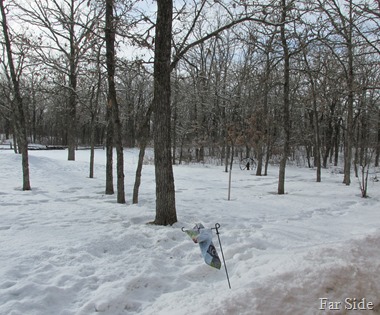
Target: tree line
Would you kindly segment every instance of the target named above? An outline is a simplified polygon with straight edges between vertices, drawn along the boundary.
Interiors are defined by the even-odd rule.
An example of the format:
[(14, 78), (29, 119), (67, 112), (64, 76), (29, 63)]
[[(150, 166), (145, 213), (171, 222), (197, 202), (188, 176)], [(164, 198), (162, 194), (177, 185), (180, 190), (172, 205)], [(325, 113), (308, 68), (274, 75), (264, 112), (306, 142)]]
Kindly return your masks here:
[(378, 2), (361, 0), (289, 0), (249, 1), (245, 0), (177, 2), (170, 0), (158, 0), (153, 8), (131, 0), (35, 0), (30, 2), (1, 0), (2, 30), (0, 133), (14, 137), (15, 149), (23, 155), (24, 190), (31, 189), (27, 157), (27, 143), (61, 144), (68, 146), (68, 160), (75, 160), (75, 148), (81, 144), (91, 145), (90, 177), (93, 177), (93, 150), (97, 144), (105, 145), (107, 152), (106, 194), (113, 194), (113, 148), (116, 148), (117, 180), (117, 202), (125, 203), (124, 186), (123, 147), (140, 147), (140, 158), (136, 173), (133, 202), (138, 202), (138, 192), (145, 147), (154, 145), (156, 181), (156, 224), (165, 225), (177, 222), (172, 164), (191, 160), (200, 162), (209, 156), (219, 159), (227, 167), (233, 154), (242, 157), (254, 156), (257, 161), (256, 175), (266, 175), (269, 162), (274, 159), (279, 163), (278, 194), (285, 193), (285, 174), (287, 159), (301, 150), (309, 166), (316, 168), (316, 181), (322, 181), (320, 169), (343, 162), (343, 184), (350, 185), (353, 172), (363, 180), (362, 195), (366, 196), (365, 181), (370, 165), (379, 166), (380, 148), (379, 63), (380, 51), (380, 6)]

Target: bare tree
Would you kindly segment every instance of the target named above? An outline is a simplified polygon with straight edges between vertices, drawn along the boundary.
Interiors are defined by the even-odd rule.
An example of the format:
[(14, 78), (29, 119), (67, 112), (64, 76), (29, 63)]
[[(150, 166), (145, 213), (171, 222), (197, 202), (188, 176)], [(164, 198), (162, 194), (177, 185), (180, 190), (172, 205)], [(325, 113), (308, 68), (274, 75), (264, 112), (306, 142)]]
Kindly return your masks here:
[(142, 119), (138, 129), (139, 137), (139, 143), (140, 149), (139, 153), (138, 164), (136, 170), (135, 180), (133, 192), (133, 204), (137, 204), (138, 202), (139, 190), (141, 182), (142, 169), (145, 152), (148, 142), (149, 138), (150, 122), (152, 111), (153, 104), (151, 104)]
[(20, 151), (22, 155), (23, 188), (23, 190), (31, 190), (29, 170), (28, 147), (25, 114), (23, 105), (23, 101), (20, 89), (20, 78), (21, 72), (18, 73), (17, 74), (12, 51), (12, 46), (7, 20), (6, 8), (4, 5), (4, 0), (0, 0), (0, 7), (2, 19), (2, 26), (4, 38), (10, 76), (10, 79), (12, 83), (14, 96), (13, 102), (14, 104), (13, 108), (15, 112), (15, 119), (17, 138)]
[(171, 88), (170, 84), (171, 62), (172, 17), (173, 8), (173, 4), (172, 0), (157, 0), (157, 14), (155, 44), (154, 69), (154, 97), (153, 102), (154, 124), (154, 142), (156, 189), (156, 216), (153, 223), (159, 225), (171, 225), (177, 221), (175, 201), (174, 178), (172, 166), (171, 145)]
[(22, 12), (19, 18), (23, 22), (38, 28), (40, 32), (33, 46), (38, 59), (47, 67), (58, 71), (68, 77), (68, 85), (65, 87), (69, 92), (67, 115), (67, 130), (68, 160), (75, 160), (75, 156), (77, 124), (77, 102), (78, 75), (81, 59), (93, 45), (93, 41), (97, 39), (93, 35), (103, 12), (86, 0), (70, 0), (62, 2), (55, 0), (35, 0), (31, 2), (19, 2), (18, 5)]
[(278, 194), (285, 194), (285, 172), (286, 164), (290, 150), (290, 129), (291, 131), (290, 122), (290, 55), (287, 37), (286, 24), (288, 17), (290, 4), (285, 0), (281, 0), (281, 23), (280, 30), (283, 53), (284, 60), (283, 79), (283, 107), (282, 111), (283, 119), (283, 129), (284, 133), (283, 144), (283, 149), (281, 158), (279, 171), (278, 190)]
[(225, 12), (229, 19), (225, 24), (220, 26), (196, 39), (191, 41), (194, 30), (201, 17), (206, 1), (202, 2), (199, 7), (194, 7), (194, 17), (178, 44), (174, 45), (175, 52), (172, 60), (170, 63), (173, 13), (173, 2), (170, 0), (158, 0), (158, 5), (156, 27), (154, 67), (154, 104), (153, 108), (154, 118), (155, 161), (156, 175), (156, 215), (155, 224), (163, 225), (175, 223), (176, 219), (174, 181), (171, 160), (171, 140), (170, 129), (171, 109), (170, 100), (171, 96), (170, 77), (170, 71), (175, 68), (179, 61), (193, 48), (208, 40), (217, 36), (224, 31), (246, 21), (253, 21), (263, 23), (270, 25), (277, 25), (280, 23), (274, 23), (266, 20), (266, 14), (262, 12), (246, 12), (235, 14), (222, 2), (218, 2)]
[(106, 103), (103, 98), (105, 87), (104, 81), (106, 80), (102, 65), (104, 60), (102, 54), (103, 46), (104, 42), (100, 42), (99, 45), (94, 45), (90, 58), (88, 60), (89, 64), (87, 68), (86, 76), (83, 77), (85, 88), (82, 89), (82, 93), (78, 93), (78, 98), (81, 103), (83, 108), (82, 113), (82, 122), (84, 126), (89, 126), (90, 161), (89, 177), (94, 178), (94, 173), (95, 143), (100, 144), (96, 138), (96, 133), (101, 121), (100, 115), (102, 111), (101, 103)]
[(354, 25), (356, 31), (365, 41), (371, 49), (379, 55), (380, 55), (380, 37), (379, 39), (380, 31), (380, 1), (361, 1), (359, 2), (353, 2), (352, 4), (354, 11), (359, 17), (362, 23), (361, 24), (363, 27), (360, 28)]
[(344, 176), (343, 183), (350, 186), (351, 180), (350, 176), (351, 172), (352, 153), (354, 134), (354, 111), (355, 89), (354, 55), (355, 39), (354, 35), (355, 25), (355, 20), (353, 2), (352, 0), (345, 0), (342, 6), (337, 1), (333, 0), (330, 1), (318, 0), (321, 9), (326, 15), (337, 36), (341, 38), (340, 44), (345, 49), (345, 55), (342, 57), (338, 56), (331, 45), (327, 41), (323, 41), (331, 47), (332, 51), (338, 58), (340, 63), (344, 69), (347, 88), (347, 108), (345, 132), (344, 163)]
[(303, 57), (305, 64), (305, 69), (307, 77), (308, 77), (311, 91), (312, 111), (314, 120), (313, 122), (315, 127), (314, 134), (315, 152), (314, 150), (315, 164), (317, 168), (316, 175), (316, 181), (321, 183), (321, 148), (320, 150), (321, 144), (320, 135), (319, 116), (317, 102), (318, 102), (317, 95), (316, 79), (313, 75), (314, 72), (311, 67), (309, 60), (305, 45), (303, 48)]
[(105, 31), (106, 53), (108, 80), (108, 98), (107, 107), (112, 113), (114, 126), (117, 157), (117, 203), (125, 203), (124, 174), (124, 161), (122, 137), (122, 131), (118, 104), (116, 95), (115, 78), (115, 68), (116, 64), (115, 57), (115, 45), (116, 23), (114, 16), (114, 0), (106, 0), (106, 20)]

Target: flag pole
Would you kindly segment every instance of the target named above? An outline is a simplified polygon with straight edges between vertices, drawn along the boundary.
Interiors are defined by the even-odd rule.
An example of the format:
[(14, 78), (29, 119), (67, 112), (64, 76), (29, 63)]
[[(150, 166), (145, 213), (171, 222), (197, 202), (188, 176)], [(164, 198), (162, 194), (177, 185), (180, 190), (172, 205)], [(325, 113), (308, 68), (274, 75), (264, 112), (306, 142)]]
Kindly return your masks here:
[(225, 261), (224, 255), (220, 238), (219, 233), (220, 224), (218, 223), (216, 223), (215, 226), (215, 228), (211, 228), (216, 230), (216, 232), (218, 239), (222, 256), (223, 261), (225, 269), (227, 279), (229, 287), (231, 290), (231, 286), (228, 273), (227, 268)]

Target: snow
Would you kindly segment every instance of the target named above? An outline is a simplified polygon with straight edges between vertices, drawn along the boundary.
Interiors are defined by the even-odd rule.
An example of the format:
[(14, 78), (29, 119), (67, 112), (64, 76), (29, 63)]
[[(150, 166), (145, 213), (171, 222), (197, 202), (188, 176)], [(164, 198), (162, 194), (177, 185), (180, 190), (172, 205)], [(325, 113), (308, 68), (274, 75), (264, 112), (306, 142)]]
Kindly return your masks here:
[[(96, 150), (94, 179), (89, 179), (89, 151), (76, 151), (76, 161), (67, 161), (67, 150), (50, 151), (42, 150), (29, 152), (32, 191), (22, 191), (21, 158), (10, 150), (0, 150), (0, 314), (14, 315), (161, 314), (239, 314), (274, 314), (378, 314), (380, 310), (380, 197), (379, 182), (369, 182), (369, 198), (363, 199), (355, 178), (351, 186), (342, 185), (342, 174), (323, 169), (322, 183), (315, 183), (315, 170), (293, 166), (286, 167), (286, 195), (276, 195), (278, 170), (276, 166), (270, 166), (268, 176), (258, 177), (235, 166), (233, 170), (231, 200), (227, 200), (228, 175), (222, 165), (182, 165), (174, 166), (178, 223), (165, 227), (148, 224), (155, 217), (155, 194), (154, 171), (151, 155), (144, 166), (139, 205), (131, 205), (133, 184), (138, 151), (125, 149), (127, 205), (116, 204), (116, 196), (105, 195), (105, 150)], [(181, 231), (181, 227), (192, 228), (198, 221), (210, 229), (220, 223), (220, 235), (232, 288), (228, 288), (224, 267), (218, 270), (205, 264), (200, 254), (199, 246)], [(213, 240), (221, 258), (218, 240), (214, 233)], [(337, 305), (337, 310), (328, 309)]]

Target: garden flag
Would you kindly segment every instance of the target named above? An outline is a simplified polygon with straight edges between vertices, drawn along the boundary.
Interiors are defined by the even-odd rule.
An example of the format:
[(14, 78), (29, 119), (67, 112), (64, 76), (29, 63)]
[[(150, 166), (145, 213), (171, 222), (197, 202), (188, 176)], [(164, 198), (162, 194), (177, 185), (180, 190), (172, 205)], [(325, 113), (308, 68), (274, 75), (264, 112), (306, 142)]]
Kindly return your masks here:
[(212, 230), (204, 228), (203, 224), (198, 223), (193, 229), (189, 230), (184, 230), (192, 239), (194, 242), (199, 244), (202, 255), (206, 263), (211, 266), (220, 270), (221, 266), (221, 262), (219, 258), (215, 247), (212, 241)]

